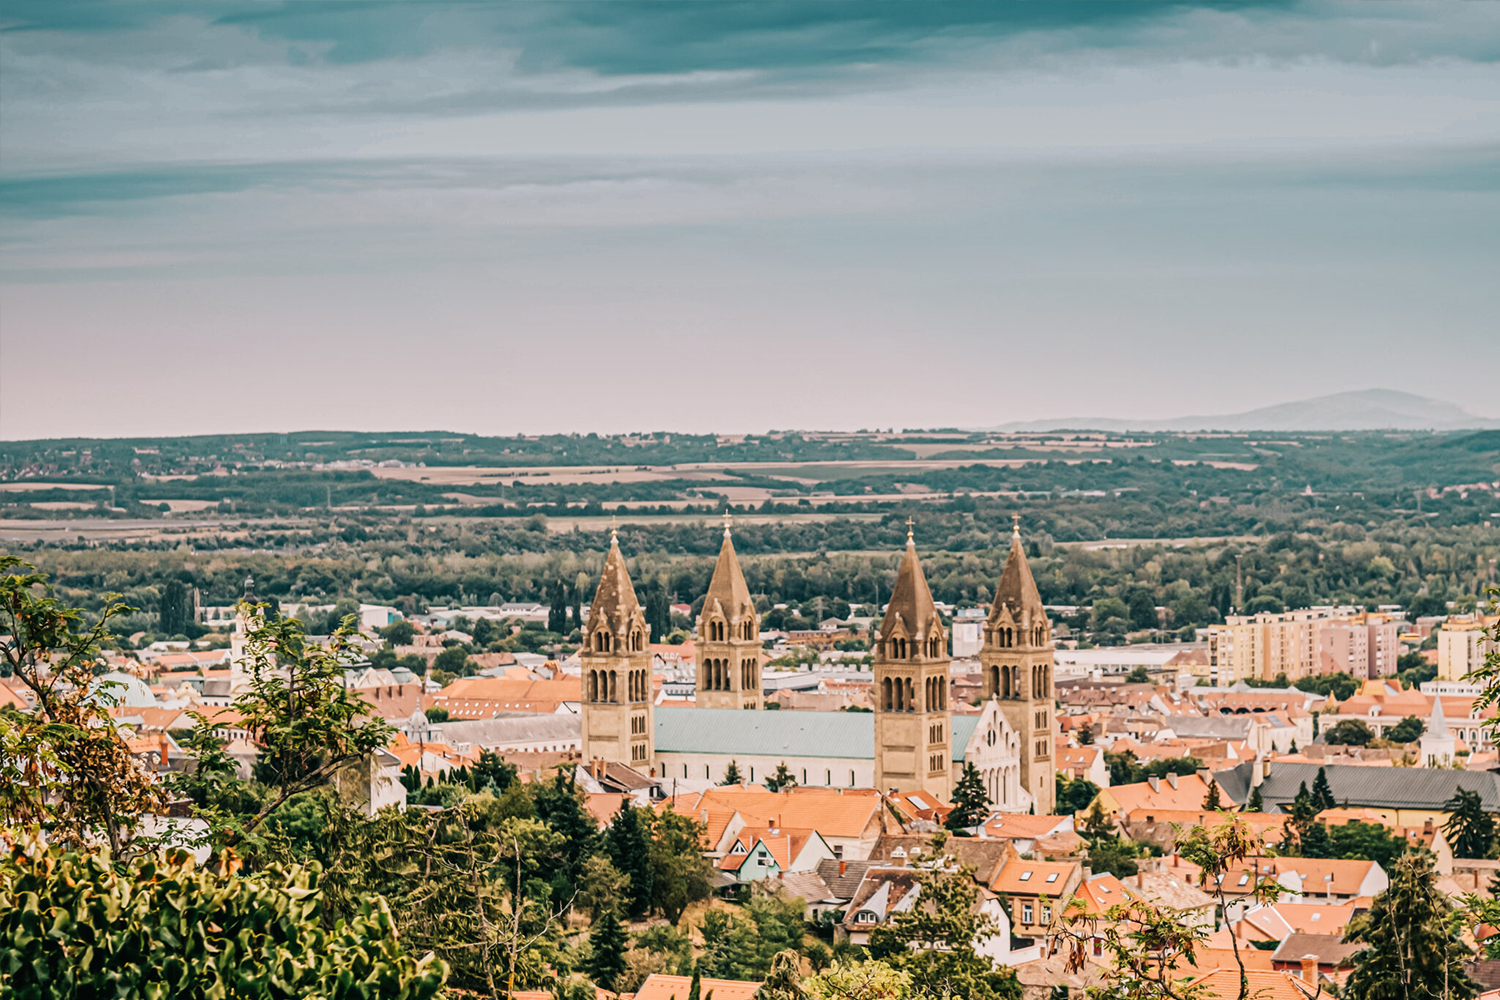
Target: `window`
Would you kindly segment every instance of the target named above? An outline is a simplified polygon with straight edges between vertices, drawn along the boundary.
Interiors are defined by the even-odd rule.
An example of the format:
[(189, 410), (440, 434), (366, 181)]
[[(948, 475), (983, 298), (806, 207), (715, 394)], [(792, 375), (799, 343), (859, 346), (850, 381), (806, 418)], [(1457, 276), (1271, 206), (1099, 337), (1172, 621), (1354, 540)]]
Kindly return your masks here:
[(1020, 876), (1019, 880), (1023, 882), (1029, 881), (1032, 875), (1032, 871), (1028, 870), (1022, 872)]
[(684, 779), (688, 778), (688, 765), (684, 763), (683, 768), (683, 775)]
[(1238, 882), (1238, 886), (1245, 886), (1249, 881), (1249, 874), (1242, 874)]
[(1033, 924), (1033, 909), (1032, 904), (1028, 903), (1022, 905), (1022, 922), (1026, 924)]
[(856, 923), (876, 923), (878, 919), (876, 914), (871, 911), (865, 910), (859, 912), (856, 917)]
[(1047, 875), (1046, 882), (1050, 884), (1055, 882), (1058, 877), (1058, 873), (1052, 872)]
[[(849, 787), (854, 787), (856, 782), (854, 769), (849, 771)], [(753, 773), (752, 775), (752, 782), (753, 780)]]
[(1045, 924), (1050, 924), (1052, 917), (1052, 911), (1050, 905), (1043, 904), (1041, 908), (1042, 922)]
[(831, 769), (825, 771), (825, 785), (831, 786)]

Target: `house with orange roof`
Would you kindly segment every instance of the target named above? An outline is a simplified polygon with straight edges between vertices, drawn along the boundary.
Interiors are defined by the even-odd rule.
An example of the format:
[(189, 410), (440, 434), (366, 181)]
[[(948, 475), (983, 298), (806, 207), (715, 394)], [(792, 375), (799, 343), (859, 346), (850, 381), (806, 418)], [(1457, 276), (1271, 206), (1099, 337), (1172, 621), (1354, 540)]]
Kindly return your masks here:
[[(837, 857), (848, 860), (864, 860), (885, 828), (888, 814), (880, 794), (873, 789), (833, 789), (797, 787), (774, 793), (761, 786), (716, 786), (706, 790), (669, 797), (657, 805), (657, 809), (672, 808), (679, 813), (695, 817), (707, 827), (705, 850), (712, 856), (721, 856), (743, 828), (753, 826), (817, 830)], [(896, 826), (894, 817), (889, 818), (890, 826)]]
[(1327, 998), (1332, 994), (1321, 986), (1314, 962), (1311, 980), (1304, 980), (1300, 974), (1284, 972), (1245, 969), (1244, 975), (1248, 983), (1248, 994), (1241, 993), (1240, 971), (1235, 967), (1222, 967), (1188, 980), (1183, 987), (1195, 989), (1204, 1000), (1236, 1000), (1246, 994), (1259, 1000), (1314, 1000), (1319, 997)]
[(1330, 704), (1320, 721), (1320, 729), (1325, 732), (1345, 720), (1359, 720), (1383, 738), (1385, 731), (1408, 717), (1426, 720), (1433, 715), (1435, 700), (1441, 698), (1443, 715), (1451, 733), (1475, 751), (1495, 750), (1495, 745), (1486, 728), (1486, 723), (1500, 713), (1498, 706), (1476, 707), (1475, 696), (1425, 694), (1416, 689), (1402, 689), (1393, 682), (1370, 680), (1364, 683), (1356, 694), (1336, 705)]
[(952, 807), (932, 793), (924, 791), (902, 792), (897, 791), (887, 795), (887, 802), (908, 821), (922, 820), (936, 823), (942, 825)]
[[(1200, 808), (1196, 810), (1157, 810), (1136, 812), (1120, 823), (1123, 830), (1131, 839), (1155, 844), (1168, 851), (1174, 850), (1182, 837), (1195, 827), (1215, 825), (1224, 821), (1224, 817), (1217, 813)], [(1252, 836), (1263, 844), (1273, 847), (1279, 845), (1283, 838), (1287, 816), (1283, 814), (1238, 812), (1232, 816), (1235, 820), (1246, 824)], [(1223, 804), (1226, 809), (1232, 810), (1234, 805), (1226, 800)]]
[(1183, 812), (1200, 810), (1207, 799), (1209, 787), (1213, 780), (1205, 768), (1194, 774), (1186, 775), (1169, 774), (1160, 778), (1153, 776), (1141, 782), (1103, 788), (1085, 813), (1092, 811), (1095, 804), (1099, 805), (1107, 816), (1114, 818), (1123, 825), (1144, 819), (1147, 823), (1155, 823), (1157, 811)]
[[(635, 994), (635, 1000), (688, 1000), (691, 986), (691, 977), (653, 973), (644, 981)], [(752, 1000), (761, 984), (757, 982), (701, 978), (699, 984), (702, 997), (707, 998), (712, 994), (714, 1000)]]
[(1237, 927), (1236, 932), (1243, 940), (1282, 941), (1294, 933), (1342, 935), (1356, 912), (1356, 905), (1352, 902), (1339, 905), (1281, 901), (1272, 904), (1246, 909), (1240, 922), (1245, 925), (1243, 934)]
[[(1252, 889), (1257, 878), (1274, 880), (1288, 890), (1286, 896), (1305, 904), (1340, 905), (1350, 903), (1362, 897), (1373, 897), (1389, 886), (1389, 878), (1378, 862), (1363, 860), (1323, 859), (1256, 856), (1231, 866), (1222, 878), (1225, 896), (1245, 898)], [(1211, 886), (1202, 886), (1207, 891), (1213, 891)], [(1237, 912), (1243, 909), (1236, 903)]]
[(816, 871), (821, 862), (836, 859), (832, 849), (815, 830), (766, 827), (744, 827), (734, 838), (728, 850), (715, 866), (721, 871), (733, 874), (742, 883), (778, 876), (784, 873)]
[(451, 717), (469, 719), (488, 718), (499, 712), (528, 712), (577, 715), (581, 712), (582, 694), (582, 677), (563, 676), (550, 680), (520, 680), (503, 677), (474, 677), (459, 678), (431, 696), (425, 707), (445, 707)]
[(1076, 854), (1082, 845), (1082, 839), (1076, 834), (1073, 815), (1036, 815), (1013, 813), (999, 813), (991, 816), (978, 830), (979, 839), (1004, 839), (1012, 842), (1017, 852), (1023, 854), (1034, 853), (1050, 859)]
[(1088, 780), (1100, 788), (1107, 787), (1110, 782), (1109, 770), (1106, 764), (1103, 748), (1095, 745), (1074, 745), (1067, 736), (1057, 735), (1055, 739), (1054, 765), (1059, 773), (1063, 773), (1073, 780)]
[(1074, 896), (1083, 880), (1083, 866), (1077, 861), (1052, 862), (1032, 861), (1021, 858), (1013, 845), (1007, 845), (1005, 858), (998, 870), (991, 878), (987, 887), (991, 892), (1002, 895), (1010, 902), (1009, 918), (1016, 937), (1047, 939), (1051, 936), (1055, 918), (1061, 914), (1061, 906)]

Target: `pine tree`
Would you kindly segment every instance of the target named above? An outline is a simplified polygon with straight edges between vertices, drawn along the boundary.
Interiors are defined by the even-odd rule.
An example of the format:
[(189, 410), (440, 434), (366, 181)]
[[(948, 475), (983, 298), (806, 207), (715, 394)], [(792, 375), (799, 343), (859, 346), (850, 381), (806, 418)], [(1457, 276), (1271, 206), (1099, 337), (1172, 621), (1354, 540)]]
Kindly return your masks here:
[(597, 985), (607, 990), (614, 991), (617, 981), (626, 968), (625, 952), (629, 943), (617, 909), (611, 908), (596, 917), (589, 936), (590, 954), (581, 967)]
[(693, 969), (688, 996), (688, 1000), (701, 1000), (701, 978), (700, 969), (695, 962)]
[(742, 784), (744, 779), (737, 765), (736, 761), (732, 758), (727, 767), (725, 773), (724, 778), (719, 784), (723, 786)]
[(765, 780), (764, 784), (770, 791), (778, 792), (785, 788), (796, 787), (797, 780), (783, 760), (778, 765), (775, 772)]
[(1263, 799), (1260, 787), (1258, 785), (1253, 788), (1250, 796), (1247, 802), (1246, 809), (1247, 812), (1259, 813), (1264, 811)]
[(580, 794), (573, 774), (559, 771), (552, 782), (538, 786), (534, 799), (537, 817), (562, 838), (560, 849), (562, 865), (552, 874), (553, 898), (563, 902), (570, 899), (579, 886), (584, 867), (597, 848), (599, 839), (597, 823), (580, 800)]
[(946, 820), (947, 828), (954, 831), (967, 830), (982, 824), (989, 813), (990, 800), (978, 770), (971, 762), (965, 762), (961, 778), (952, 794), (953, 807)]
[(1334, 846), (1330, 838), (1327, 826), (1323, 823), (1312, 823), (1302, 836), (1300, 847), (1301, 855), (1306, 858), (1330, 858), (1335, 856)]
[(1202, 805), (1202, 809), (1210, 811), (1218, 811), (1223, 808), (1222, 805), (1218, 783), (1211, 780), (1208, 783), (1209, 787)]
[(606, 850), (615, 868), (630, 878), (628, 913), (635, 918), (644, 916), (650, 904), (654, 887), (653, 870), (650, 855), (650, 838), (646, 821), (638, 810), (626, 803), (617, 814), (605, 834)]
[(167, 637), (185, 633), (189, 615), (187, 591), (183, 584), (175, 579), (169, 579), (163, 586), (159, 610), (159, 631)]
[(1299, 785), (1299, 790), (1290, 807), (1290, 814), (1284, 825), (1284, 843), (1293, 846), (1300, 846), (1313, 822), (1318, 810), (1304, 780)]
[(1335, 807), (1336, 803), (1333, 796), (1326, 772), (1326, 768), (1320, 767), (1317, 773), (1311, 792), (1312, 803), (1318, 812)]
[(1496, 828), (1494, 818), (1484, 811), (1481, 796), (1476, 792), (1459, 789), (1443, 806), (1452, 815), (1443, 829), (1456, 858), (1487, 858), (1496, 842)]
[(1345, 940), (1369, 944), (1353, 955), (1354, 966), (1340, 994), (1369, 1000), (1398, 1000), (1426, 996), (1442, 997), (1446, 1000), (1471, 1000), (1478, 989), (1465, 973), (1464, 965), (1471, 952), (1459, 936), (1461, 923), (1446, 895), (1438, 889), (1430, 853), (1412, 851), (1397, 860), (1391, 873), (1389, 887), (1375, 898), (1369, 911), (1352, 921)]

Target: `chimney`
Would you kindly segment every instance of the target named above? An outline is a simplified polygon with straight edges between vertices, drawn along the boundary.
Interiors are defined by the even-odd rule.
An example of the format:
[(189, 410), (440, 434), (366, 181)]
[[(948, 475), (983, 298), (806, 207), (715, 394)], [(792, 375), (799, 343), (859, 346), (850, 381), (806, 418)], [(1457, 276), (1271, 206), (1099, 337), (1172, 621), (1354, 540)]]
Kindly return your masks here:
[[(159, 744), (159, 750), (160, 766), (164, 768), (167, 766), (169, 758), (169, 738), (166, 732), (163, 732), (160, 737)], [(1430, 819), (1428, 822), (1430, 827)]]
[(1171, 788), (1175, 791), (1178, 787), (1178, 777), (1176, 773), (1169, 773), (1166, 777)]
[(841, 859), (838, 863), (838, 872), (839, 876), (845, 876), (847, 869), (847, 862)]
[(1156, 776), (1148, 776), (1148, 784), (1153, 792), (1158, 792), (1160, 787), (1160, 779)]
[(1307, 984), (1315, 984), (1318, 973), (1318, 960), (1316, 956), (1309, 954), (1302, 957), (1300, 961), (1301, 969), (1301, 977)]
[(1434, 824), (1432, 819), (1429, 817), (1424, 820), (1423, 831), (1424, 836), (1428, 836), (1434, 833)]
[(1136, 885), (1138, 889), (1143, 890), (1144, 888), (1144, 872), (1138, 868), (1136, 875)]
[(1211, 774), (1210, 769), (1206, 766), (1196, 768), (1196, 775), (1206, 784), (1211, 780)]

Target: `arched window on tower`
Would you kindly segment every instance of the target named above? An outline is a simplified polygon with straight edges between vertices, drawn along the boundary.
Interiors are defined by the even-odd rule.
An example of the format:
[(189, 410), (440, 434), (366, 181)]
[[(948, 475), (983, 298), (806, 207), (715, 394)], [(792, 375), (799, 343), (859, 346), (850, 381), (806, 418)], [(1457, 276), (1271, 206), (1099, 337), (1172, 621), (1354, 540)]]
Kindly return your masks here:
[(881, 705), (883, 711), (892, 711), (892, 683), (890, 678), (885, 678), (882, 682)]
[(906, 711), (916, 711), (915, 698), (915, 688), (912, 680), (908, 678), (905, 683), (906, 695)]

